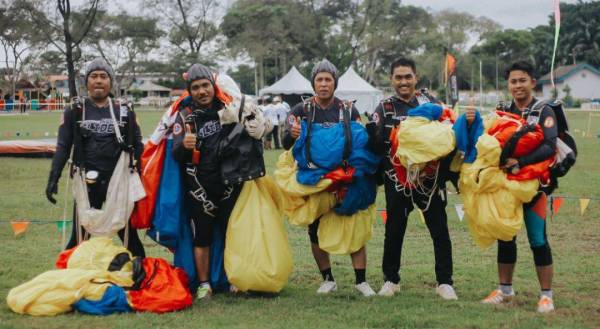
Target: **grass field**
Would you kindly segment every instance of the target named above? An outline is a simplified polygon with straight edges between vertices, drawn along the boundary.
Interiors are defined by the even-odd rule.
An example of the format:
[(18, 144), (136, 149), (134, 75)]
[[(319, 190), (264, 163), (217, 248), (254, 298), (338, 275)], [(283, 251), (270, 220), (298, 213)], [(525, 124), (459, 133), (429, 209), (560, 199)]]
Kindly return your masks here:
[[(199, 302), (181, 312), (160, 315), (152, 314), (130, 314), (96, 317), (73, 313), (50, 318), (39, 318), (12, 313), (4, 302), (0, 303), (0, 328), (202, 328), (206, 327), (267, 328), (412, 328), (416, 327), (471, 328), (536, 328), (549, 327), (572, 328), (598, 328), (600, 324), (600, 200), (592, 200), (585, 214), (580, 216), (578, 199), (566, 199), (560, 211), (548, 225), (548, 234), (554, 255), (555, 268), (554, 291), (557, 310), (554, 314), (542, 316), (534, 313), (539, 289), (525, 232), (521, 232), (518, 237), (519, 257), (514, 283), (517, 296), (512, 304), (496, 307), (482, 305), (477, 302), (497, 286), (495, 262), (496, 248), (481, 250), (473, 244), (465, 223), (458, 220), (453, 205), (462, 201), (456, 196), (452, 196), (447, 209), (454, 254), (454, 278), (459, 300), (450, 302), (440, 300), (434, 293), (435, 282), (432, 244), (426, 228), (413, 212), (407, 231), (402, 260), (402, 275), (401, 292), (391, 299), (378, 297), (367, 299), (358, 296), (353, 287), (355, 280), (348, 256), (332, 256), (334, 274), (338, 283), (339, 291), (331, 296), (317, 296), (315, 292), (320, 282), (320, 275), (312, 258), (305, 228), (289, 227), (289, 238), (294, 257), (294, 270), (289, 283), (279, 295), (270, 297), (218, 295), (209, 302)], [(61, 235), (54, 223), (43, 223), (61, 218), (64, 207), (49, 204), (43, 194), (50, 164), (49, 159), (28, 159), (0, 158), (0, 299), (4, 300), (10, 289), (51, 268), (60, 249)], [(600, 131), (600, 118), (596, 120), (592, 138), (577, 137), (580, 153), (577, 165), (562, 182), (556, 194), (600, 199), (600, 141), (596, 136)], [(58, 114), (34, 114), (27, 116), (0, 116), (0, 140), (4, 131), (55, 131), (59, 120)], [(375, 224), (373, 238), (368, 244), (367, 280), (377, 291), (382, 283), (381, 265), (384, 227), (380, 221)], [(145, 137), (153, 130), (161, 113), (140, 111), (139, 116)], [(7, 221), (23, 218), (42, 221), (31, 224), (27, 232), (15, 238)], [(571, 129), (580, 131), (587, 128), (588, 113), (571, 113), (570, 117)], [(145, 237), (143, 241), (150, 256), (171, 258), (166, 250)], [(268, 151), (265, 157), (271, 173), (278, 152)], [(384, 206), (381, 188), (377, 199), (378, 209)], [(58, 190), (62, 200), (65, 191), (64, 178)]]

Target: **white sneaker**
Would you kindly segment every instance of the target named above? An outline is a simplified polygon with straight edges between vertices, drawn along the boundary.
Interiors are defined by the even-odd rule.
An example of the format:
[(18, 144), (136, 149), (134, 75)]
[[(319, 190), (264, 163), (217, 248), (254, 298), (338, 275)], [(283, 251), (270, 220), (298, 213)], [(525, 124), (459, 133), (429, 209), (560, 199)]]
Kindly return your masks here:
[(436, 289), (436, 293), (441, 297), (446, 300), (457, 300), (458, 298), (454, 289), (451, 285), (447, 284), (440, 284)]
[(355, 285), (355, 287), (363, 296), (367, 297), (376, 295), (375, 291), (371, 288), (369, 284), (366, 281), (359, 284)]
[(400, 290), (399, 284), (396, 284), (390, 281), (386, 281), (378, 293), (379, 294), (377, 295), (390, 297)]
[(552, 298), (546, 296), (542, 296), (539, 301), (538, 303), (537, 312), (540, 313), (550, 313), (554, 311), (554, 306)]
[(337, 283), (334, 281), (323, 281), (317, 291), (318, 294), (326, 294), (334, 292), (337, 290)]

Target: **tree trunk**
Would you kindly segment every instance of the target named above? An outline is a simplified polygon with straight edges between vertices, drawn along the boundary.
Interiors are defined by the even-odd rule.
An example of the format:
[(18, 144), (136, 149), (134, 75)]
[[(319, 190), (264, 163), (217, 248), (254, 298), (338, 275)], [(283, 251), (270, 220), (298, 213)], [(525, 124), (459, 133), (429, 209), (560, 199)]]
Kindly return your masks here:
[(69, 94), (71, 98), (78, 96), (76, 85), (76, 73), (74, 67), (72, 49), (72, 45), (70, 40), (66, 40), (65, 48), (66, 60), (68, 74)]

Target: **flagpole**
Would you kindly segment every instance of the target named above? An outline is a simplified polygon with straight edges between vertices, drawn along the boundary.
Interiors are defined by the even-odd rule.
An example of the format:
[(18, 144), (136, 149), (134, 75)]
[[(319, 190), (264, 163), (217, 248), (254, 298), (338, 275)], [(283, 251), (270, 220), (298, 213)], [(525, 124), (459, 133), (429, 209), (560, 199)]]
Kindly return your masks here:
[(554, 0), (555, 35), (554, 38), (554, 46), (551, 64), (550, 76), (551, 84), (557, 98), (558, 98), (558, 92), (556, 92), (556, 88), (554, 78), (554, 66), (556, 55), (558, 43), (561, 17), (560, 12), (560, 0)]
[(483, 91), (482, 74), (482, 62), (480, 59), (479, 66), (479, 71), (480, 93), (480, 110), (483, 109)]

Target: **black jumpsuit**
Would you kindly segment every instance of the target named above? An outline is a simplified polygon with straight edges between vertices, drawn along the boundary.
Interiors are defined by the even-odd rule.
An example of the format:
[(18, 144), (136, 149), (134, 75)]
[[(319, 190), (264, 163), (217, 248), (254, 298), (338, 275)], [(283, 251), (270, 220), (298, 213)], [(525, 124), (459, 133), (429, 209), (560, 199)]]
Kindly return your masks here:
[[(229, 217), (237, 200), (243, 184), (226, 185), (222, 182), (221, 173), (221, 163), (218, 154), (220, 140), (227, 136), (233, 125), (222, 126), (219, 120), (218, 111), (224, 107), (221, 102), (215, 100), (209, 109), (201, 109), (192, 103), (182, 106), (173, 127), (173, 156), (181, 165), (184, 184), (186, 191), (186, 197), (190, 205), (190, 217), (192, 224), (194, 239), (194, 246), (199, 247), (207, 247), (212, 244), (213, 228), (215, 224), (220, 225), (223, 236), (225, 235)], [(200, 153), (200, 162), (196, 165), (192, 163), (192, 151), (187, 149), (182, 145), (185, 134), (185, 122), (190, 114), (192, 119), (192, 126), (194, 126)]]
[[(86, 97), (84, 106), (85, 110), (68, 108), (64, 111), (59, 129), (56, 151), (52, 161), (51, 174), (59, 177), (71, 153), (72, 145), (74, 154), (74, 163), (85, 167), (86, 171), (97, 171), (99, 175), (94, 184), (87, 184), (90, 206), (100, 210), (106, 198), (109, 182), (122, 150), (116, 138), (114, 125), (108, 107), (99, 108)], [(141, 131), (137, 123), (135, 113), (126, 107), (113, 103), (115, 117), (119, 123), (119, 128), (124, 140), (128, 140), (129, 124), (133, 124), (132, 144), (134, 148), (134, 156), (138, 161), (143, 150)], [(135, 229), (130, 228), (128, 238), (128, 248), (134, 256), (145, 256), (144, 248)], [(72, 235), (66, 247), (67, 249), (77, 246), (77, 220), (76, 212), (74, 209)], [(78, 129), (81, 137), (81, 146), (76, 140), (75, 129)], [(124, 240), (125, 228), (118, 232), (119, 237)], [(82, 236), (87, 234), (82, 226)]]
[[(414, 96), (408, 103), (394, 96), (384, 101), (391, 104), (393, 115), (386, 115), (382, 103), (377, 107), (371, 118), (375, 124), (375, 133), (372, 137), (372, 148), (381, 155), (386, 156), (382, 163), (382, 170), (386, 200), (387, 220), (385, 226), (384, 253), (382, 265), (385, 281), (390, 281), (397, 284), (400, 280), (401, 253), (409, 215), (414, 208), (413, 199), (419, 208), (425, 209), (429, 199), (427, 195), (421, 194), (416, 191), (404, 191), (403, 186), (397, 183), (396, 174), (388, 156), (390, 151), (389, 130), (394, 124), (407, 118), (409, 110), (418, 106), (424, 102), (438, 102), (433, 98), (422, 94)], [(434, 189), (429, 207), (423, 213), (428, 230), (433, 241), (435, 260), (435, 271), (438, 284), (453, 284), (452, 275), (453, 271), (452, 248), (447, 222), (447, 215), (445, 209), (447, 202), (445, 182), (449, 169), (449, 159), (445, 159), (440, 162), (437, 182), (431, 181), (423, 182), (427, 187)]]

